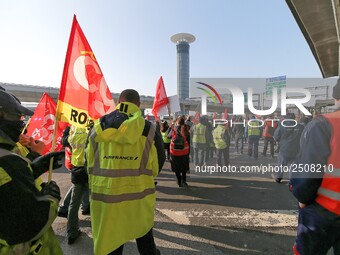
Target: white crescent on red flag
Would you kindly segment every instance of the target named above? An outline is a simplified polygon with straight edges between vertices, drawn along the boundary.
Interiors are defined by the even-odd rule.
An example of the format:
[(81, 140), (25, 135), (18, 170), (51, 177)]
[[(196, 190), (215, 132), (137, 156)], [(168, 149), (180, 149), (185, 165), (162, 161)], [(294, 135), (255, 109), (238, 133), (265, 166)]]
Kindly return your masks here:
[(154, 115), (156, 120), (158, 120), (158, 113), (161, 108), (168, 105), (169, 104), (169, 100), (166, 93), (162, 76), (161, 76), (158, 81), (157, 83), (155, 96), (153, 105), (152, 110), (153, 115)]
[[(45, 92), (42, 97), (35, 110), (27, 129), (27, 135), (32, 137), (36, 140), (44, 141), (45, 145), (45, 148), (43, 152), (43, 155), (47, 153), (52, 151), (52, 146), (54, 131), (56, 120), (56, 104), (54, 100)], [(63, 131), (67, 124), (68, 123), (62, 122), (58, 122), (56, 133), (56, 142), (55, 151), (58, 151), (62, 149), (61, 139)]]
[(60, 91), (57, 108), (57, 119), (71, 124), (76, 126), (83, 127), (87, 125), (90, 119), (97, 119), (104, 115), (113, 111), (115, 107), (113, 99), (98, 63), (92, 50), (85, 36), (74, 15), (68, 47), (65, 62)]

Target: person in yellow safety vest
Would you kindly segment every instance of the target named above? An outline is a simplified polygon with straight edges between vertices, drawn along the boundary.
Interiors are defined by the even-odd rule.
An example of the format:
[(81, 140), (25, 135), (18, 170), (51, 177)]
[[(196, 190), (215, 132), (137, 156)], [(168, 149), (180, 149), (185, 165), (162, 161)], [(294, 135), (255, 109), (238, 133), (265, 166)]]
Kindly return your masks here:
[(67, 230), (68, 244), (71, 245), (77, 240), (81, 233), (79, 227), (79, 223), (78, 212), (83, 196), (89, 196), (88, 174), (85, 168), (85, 150), (88, 133), (88, 128), (82, 127), (71, 126), (70, 129), (68, 139), (69, 144), (72, 150), (71, 162), (73, 166), (71, 170), (71, 176), (72, 188), (71, 196), (68, 213)]
[(295, 171), (292, 171), (291, 182), (292, 191), (299, 203), (299, 212), (296, 243), (293, 247), (294, 255), (327, 255), (333, 247), (333, 255), (340, 255), (340, 129), (339, 125), (340, 119), (340, 78), (337, 82), (333, 89), (333, 98), (335, 99), (334, 112), (319, 115), (315, 118), (304, 128), (300, 141), (300, 150), (294, 161)]
[(253, 156), (256, 161), (258, 158), (258, 152), (259, 140), (261, 136), (261, 120), (256, 119), (256, 117), (254, 116), (252, 116), (247, 125), (246, 128), (248, 139), (248, 156)]
[[(62, 141), (62, 144), (65, 149), (65, 167), (71, 172), (72, 168), (74, 167), (71, 162), (72, 158), (72, 149), (68, 141), (69, 136), (70, 132), (71, 126), (67, 126), (64, 130), (63, 133), (61, 141)], [(73, 185), (72, 185), (67, 192), (63, 199), (63, 200), (58, 209), (58, 216), (61, 217), (67, 218), (68, 217), (69, 207), (71, 200)], [(88, 191), (83, 193), (82, 201), (81, 203), (82, 215), (90, 215), (89, 189), (86, 190)]]
[[(212, 131), (213, 141), (215, 145), (217, 154), (217, 164), (222, 167), (224, 166), (228, 166), (230, 163), (229, 156), (229, 152), (230, 138), (229, 133), (225, 126), (226, 125), (220, 124)], [(224, 163), (222, 166), (222, 156), (223, 155)]]
[(163, 121), (160, 125), (160, 131), (162, 136), (164, 147), (167, 155), (167, 160), (170, 160), (170, 146), (171, 138), (168, 137), (170, 132), (171, 132), (171, 129), (168, 124), (167, 121)]
[(32, 161), (13, 152), (19, 139), (21, 133), (24, 126), (22, 119), (23, 115), (31, 115), (34, 113), (23, 106), (10, 94), (4, 91), (0, 90), (0, 211), (1, 215), (0, 220), (0, 255), (19, 254), (27, 255), (32, 254), (63, 254), (58, 241), (51, 226), (57, 214), (57, 208), (60, 198), (60, 192), (59, 188), (55, 182), (44, 183), (39, 191), (36, 187), (34, 181), (49, 168), (50, 159), (54, 158), (53, 168), (60, 168), (59, 161), (64, 152), (54, 152), (38, 157)]
[(205, 126), (206, 121), (205, 117), (201, 116), (199, 119), (199, 123), (195, 125), (192, 126), (190, 134), (192, 138), (192, 143), (194, 151), (194, 164), (197, 166), (201, 166), (206, 163), (206, 156), (207, 144), (208, 138), (207, 140), (208, 135), (206, 125)]
[(162, 168), (165, 160), (165, 153), (161, 134), (152, 123), (142, 118), (140, 108), (140, 98), (138, 92), (132, 89), (127, 89), (120, 94), (118, 104), (115, 111), (102, 117), (94, 122), (94, 126), (90, 132), (86, 152), (87, 165), (89, 176), (92, 230), (95, 255), (122, 254), (124, 245), (128, 240), (136, 239), (138, 249), (141, 255), (159, 255), (160, 253), (154, 242), (153, 233), (155, 201), (156, 200), (154, 179)]

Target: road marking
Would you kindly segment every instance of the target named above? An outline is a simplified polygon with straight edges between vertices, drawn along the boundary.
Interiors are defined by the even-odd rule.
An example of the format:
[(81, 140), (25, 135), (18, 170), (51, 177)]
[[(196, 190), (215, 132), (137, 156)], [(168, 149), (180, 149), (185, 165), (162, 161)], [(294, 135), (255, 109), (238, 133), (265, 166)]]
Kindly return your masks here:
[(200, 221), (202, 225), (202, 220), (205, 225), (213, 225), (229, 227), (297, 227), (297, 222), (298, 214), (296, 210), (263, 210), (241, 209), (243, 210), (235, 209), (227, 209), (222, 211), (204, 210), (199, 211), (195, 210), (187, 211), (179, 211), (167, 209), (159, 209), (159, 211), (171, 219), (175, 222), (179, 224), (186, 225), (191, 225), (195, 222)]

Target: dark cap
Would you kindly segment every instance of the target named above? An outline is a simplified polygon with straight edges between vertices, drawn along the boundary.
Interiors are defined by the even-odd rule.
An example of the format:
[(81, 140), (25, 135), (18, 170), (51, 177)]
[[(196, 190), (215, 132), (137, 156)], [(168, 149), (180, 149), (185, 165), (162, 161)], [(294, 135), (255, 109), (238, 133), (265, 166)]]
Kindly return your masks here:
[(16, 113), (25, 115), (29, 115), (29, 116), (33, 115), (33, 111), (32, 111), (25, 107), (21, 105), (17, 99), (12, 95), (2, 90), (0, 90), (0, 110), (2, 110), (7, 113)]
[(337, 81), (337, 82), (333, 88), (332, 98), (333, 97), (335, 99), (340, 99), (340, 77)]

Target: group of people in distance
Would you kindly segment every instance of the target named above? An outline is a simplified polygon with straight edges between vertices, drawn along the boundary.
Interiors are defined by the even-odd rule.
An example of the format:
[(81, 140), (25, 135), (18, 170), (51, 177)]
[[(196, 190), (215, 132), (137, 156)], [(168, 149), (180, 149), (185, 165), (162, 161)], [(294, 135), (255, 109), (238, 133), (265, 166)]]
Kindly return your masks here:
[[(90, 192), (90, 213), (95, 255), (123, 255), (124, 244), (135, 238), (140, 255), (161, 255), (160, 250), (156, 246), (153, 235), (154, 216), (156, 198), (155, 177), (160, 173), (167, 156), (171, 164), (171, 169), (175, 172), (178, 186), (187, 187), (187, 176), (191, 154), (195, 165), (202, 166), (211, 157), (212, 143), (216, 149), (217, 163), (229, 165), (230, 128), (221, 124), (212, 129), (205, 118), (201, 117), (198, 124), (194, 125), (180, 116), (174, 125), (162, 123), (160, 128), (143, 118), (139, 108), (140, 100), (139, 93), (131, 88), (121, 92), (116, 110), (97, 119), (90, 128), (71, 128), (68, 141), (72, 149), (71, 162), (72, 166), (73, 187), (68, 214), (68, 243), (72, 244), (81, 235), (76, 220), (83, 192), (87, 187)], [(53, 157), (53, 169), (59, 168), (65, 152), (52, 152), (41, 156), (43, 146), (37, 141), (22, 135), (24, 126), (23, 115), (30, 116), (34, 113), (21, 105), (19, 100), (0, 88), (0, 255), (19, 254), (64, 254), (51, 226), (57, 215), (59, 202), (61, 198), (59, 186), (53, 181), (43, 183), (40, 177), (49, 167)], [(290, 128), (278, 126), (274, 132), (264, 130), (280, 143), (279, 163), (283, 164), (292, 162), (302, 166), (303, 171), (294, 172), (290, 177), (290, 187), (299, 204), (299, 213), (296, 242), (293, 248), (295, 255), (325, 255), (332, 247), (335, 255), (340, 255), (340, 130), (339, 126), (340, 114), (340, 78), (332, 90), (335, 101), (334, 112), (320, 115), (315, 118), (306, 126), (297, 126)], [(260, 126), (247, 127), (248, 154), (257, 158), (256, 144), (261, 133)], [(286, 142), (299, 140), (300, 145), (293, 158), (286, 154), (290, 149), (284, 142), (286, 137), (295, 137)], [(310, 171), (320, 164), (325, 171)], [(271, 144), (273, 140), (265, 136), (266, 145)], [(236, 146), (237, 150), (243, 151), (242, 147)], [(280, 176), (276, 176), (277, 181), (281, 181)], [(234, 131), (240, 135), (241, 130)]]

